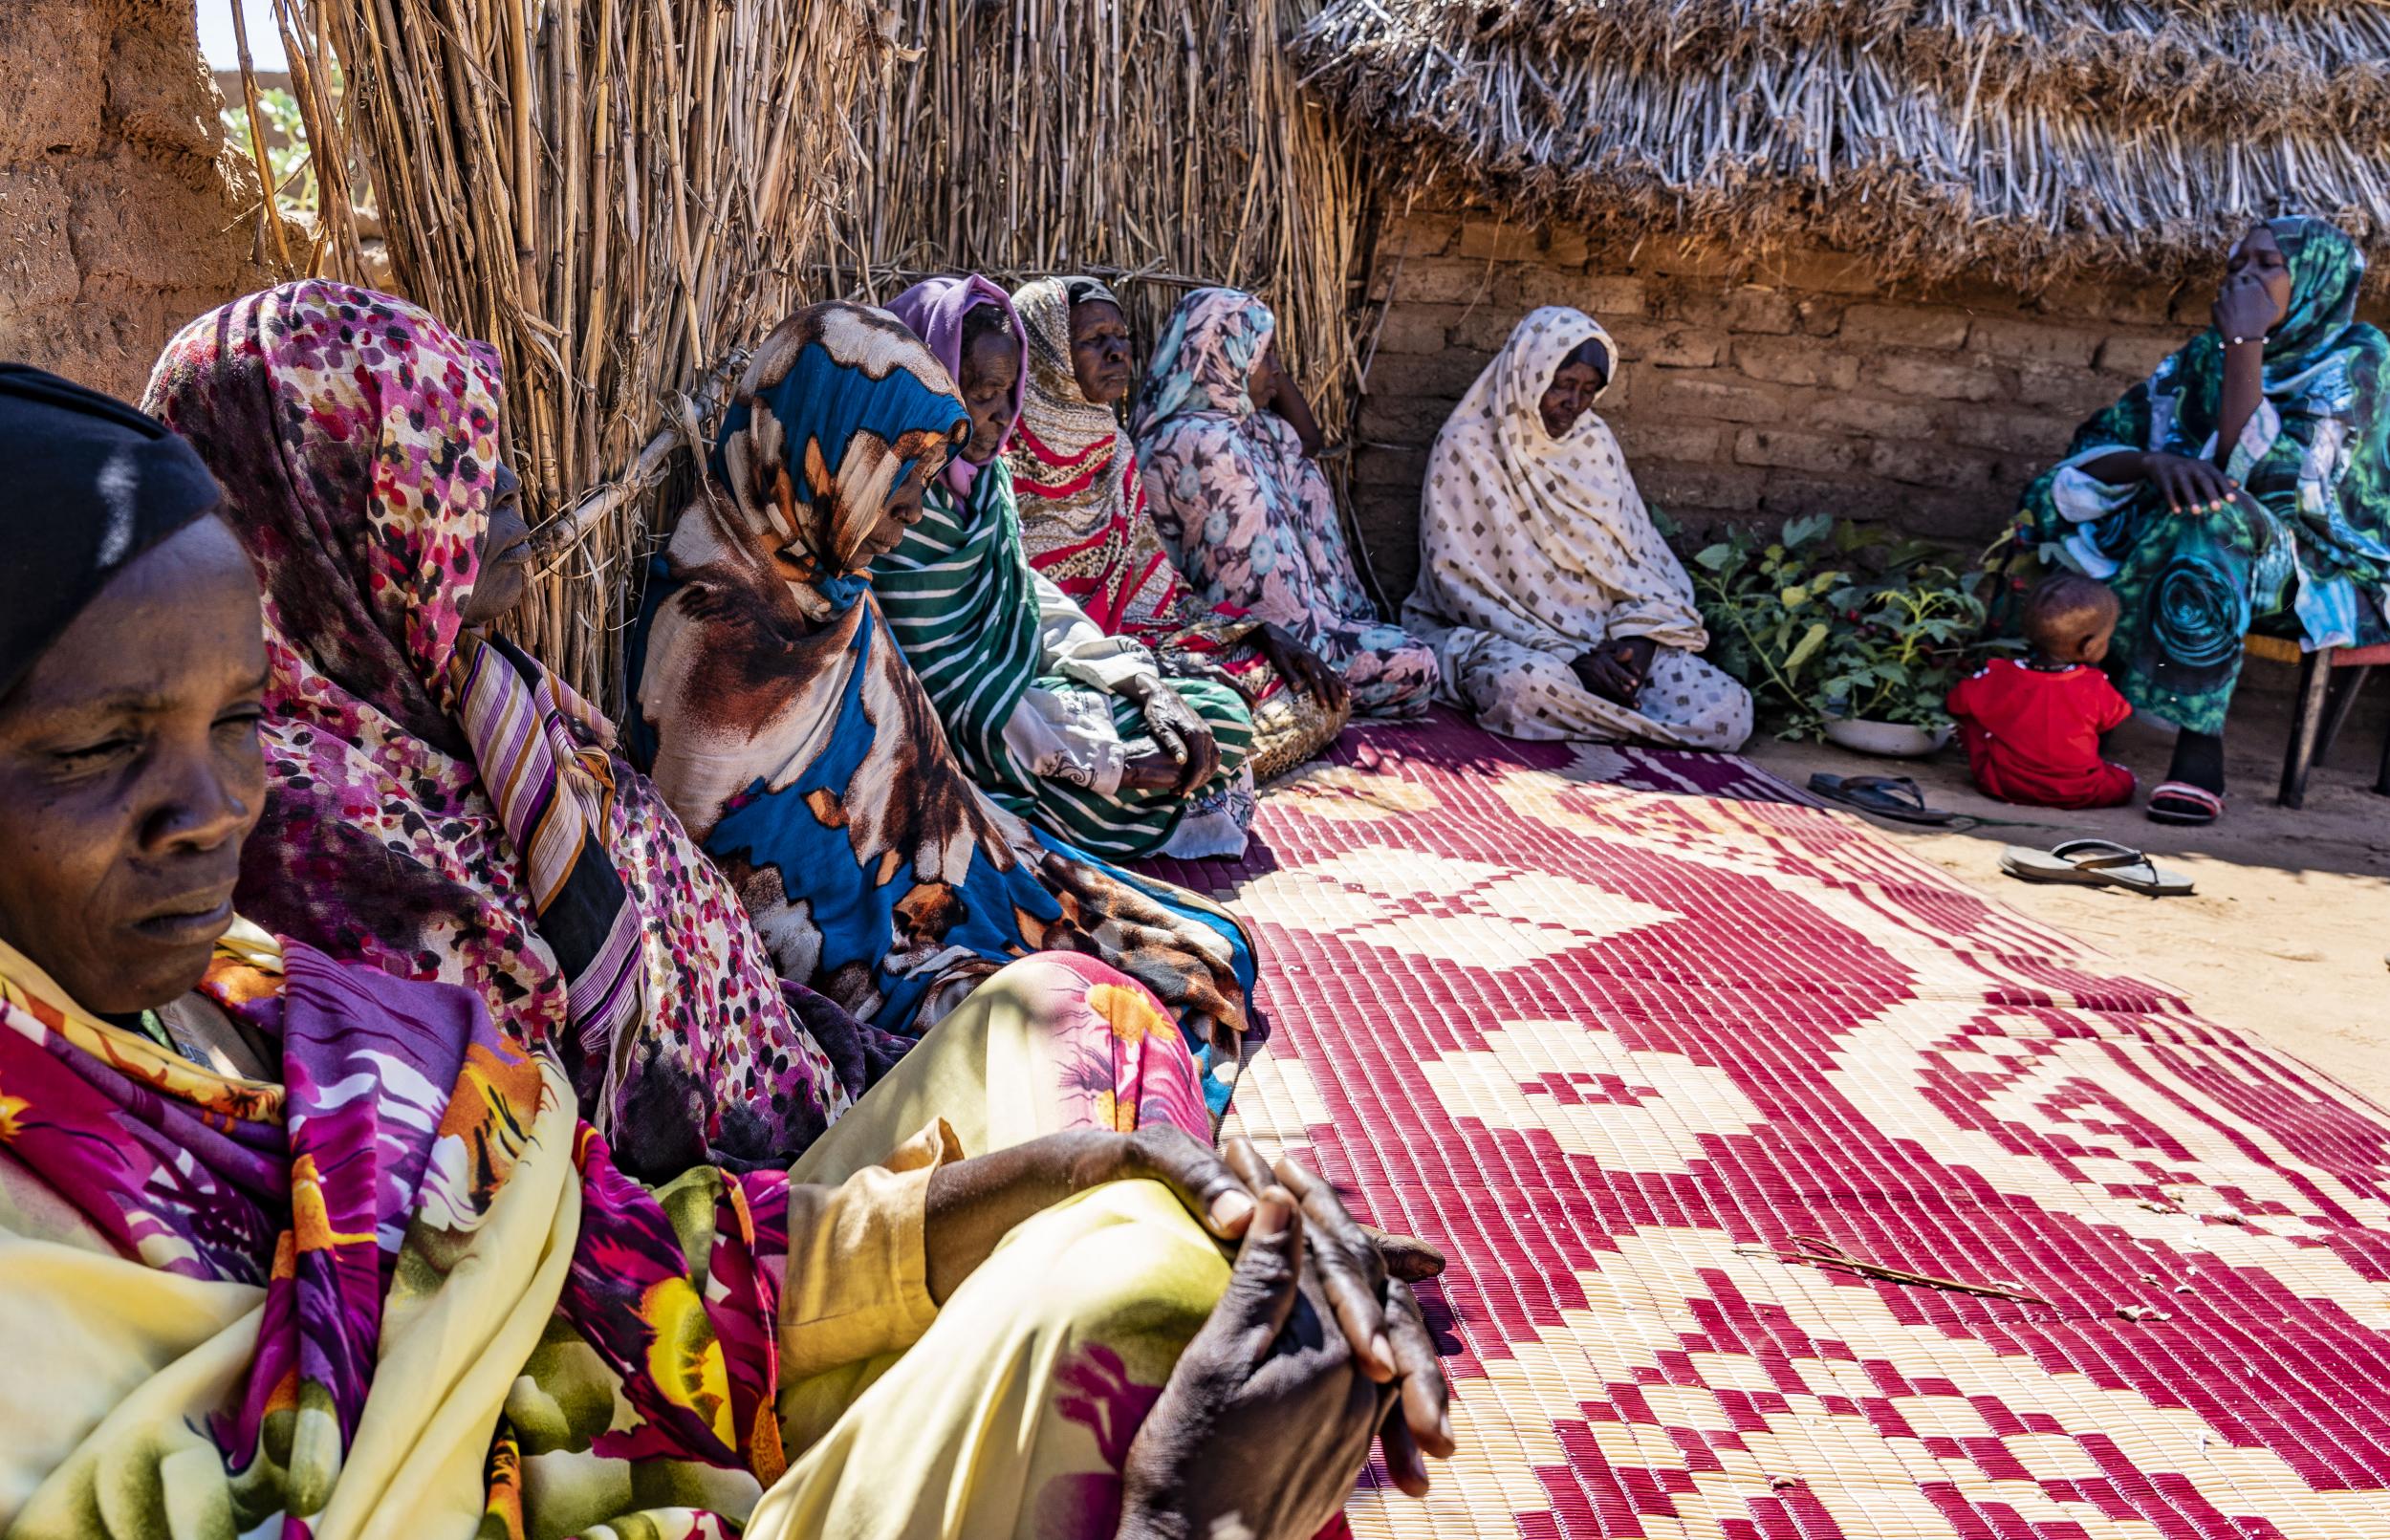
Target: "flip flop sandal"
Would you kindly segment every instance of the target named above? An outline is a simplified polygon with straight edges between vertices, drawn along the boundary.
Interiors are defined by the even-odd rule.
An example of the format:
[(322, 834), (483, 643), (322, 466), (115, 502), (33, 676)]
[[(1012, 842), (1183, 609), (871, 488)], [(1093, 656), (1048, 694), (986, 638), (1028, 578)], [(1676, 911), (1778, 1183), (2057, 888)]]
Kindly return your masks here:
[(2115, 886), (2152, 897), (2185, 896), (2195, 892), (2192, 881), (2161, 871), (2143, 852), (2111, 841), (2088, 838), (2064, 841), (2047, 851), (2025, 846), (2009, 846), (1999, 861), (2005, 874), (2028, 882), (2093, 886)]
[(1917, 825), (1947, 826), (1961, 815), (1927, 806), (1917, 783), (1911, 778), (1870, 775), (1846, 777), (1818, 771), (1811, 776), (1808, 789), (1827, 800), (1877, 816)]
[(2225, 800), (2221, 795), (2197, 786), (2178, 781), (2166, 781), (2152, 792), (2145, 809), (2147, 816), (2154, 821), (2178, 825), (2206, 825), (2215, 822), (2225, 810)]

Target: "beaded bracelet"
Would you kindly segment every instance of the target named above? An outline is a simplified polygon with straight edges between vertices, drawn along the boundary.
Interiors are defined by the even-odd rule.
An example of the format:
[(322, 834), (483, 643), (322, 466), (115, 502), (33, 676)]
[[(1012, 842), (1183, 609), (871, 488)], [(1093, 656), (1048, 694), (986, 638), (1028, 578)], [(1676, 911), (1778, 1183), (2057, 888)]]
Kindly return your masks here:
[(2253, 342), (2262, 345), (2270, 341), (2270, 336), (2262, 336), (2256, 338), (2248, 338), (2243, 336), (2235, 336), (2227, 339), (2229, 345), (2238, 346)]

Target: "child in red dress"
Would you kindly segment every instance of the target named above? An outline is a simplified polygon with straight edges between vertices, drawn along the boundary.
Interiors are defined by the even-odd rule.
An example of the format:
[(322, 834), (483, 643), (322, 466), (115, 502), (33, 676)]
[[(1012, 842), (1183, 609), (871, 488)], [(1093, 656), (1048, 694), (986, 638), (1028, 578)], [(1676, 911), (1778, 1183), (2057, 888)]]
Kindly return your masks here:
[(2022, 661), (2001, 657), (1952, 688), (1945, 705), (1960, 727), (1974, 780), (1984, 793), (2006, 801), (2062, 809), (2086, 809), (2125, 805), (2137, 787), (2132, 771), (2100, 758), (2100, 737), (2127, 721), (2133, 709), (2097, 666), (2106, 655), (2120, 609), (2114, 592), (2091, 578), (2062, 573), (2043, 581), (2027, 598), (2022, 628), (2032, 652)]

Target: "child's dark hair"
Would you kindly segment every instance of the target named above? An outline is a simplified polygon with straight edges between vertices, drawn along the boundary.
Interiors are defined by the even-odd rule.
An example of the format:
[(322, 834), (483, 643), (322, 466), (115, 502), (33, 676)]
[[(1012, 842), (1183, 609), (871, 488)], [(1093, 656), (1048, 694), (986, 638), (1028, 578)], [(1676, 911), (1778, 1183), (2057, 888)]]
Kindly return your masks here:
[(2121, 609), (2117, 595), (2105, 585), (2081, 574), (2060, 573), (2044, 579), (2026, 597), (2021, 626), (2027, 642), (2045, 658), (2075, 660), (2091, 638), (2113, 624)]

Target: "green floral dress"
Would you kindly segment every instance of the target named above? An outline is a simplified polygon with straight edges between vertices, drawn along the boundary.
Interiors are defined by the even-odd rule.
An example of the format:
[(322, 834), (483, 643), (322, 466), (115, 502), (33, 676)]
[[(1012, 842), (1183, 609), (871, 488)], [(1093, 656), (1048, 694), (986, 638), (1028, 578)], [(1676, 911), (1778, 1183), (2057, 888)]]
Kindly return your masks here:
[(2270, 221), (2293, 275), (2290, 309), (2265, 347), (2263, 396), (2225, 466), (2258, 506), (2177, 515), (2151, 483), (2102, 483), (2082, 467), (2118, 448), (2214, 458), (2224, 367), (2224, 339), (2211, 328), (2167, 358), (2149, 379), (2078, 428), (2066, 459), (2035, 480), (2022, 498), (2017, 537), (2044, 559), (2107, 582), (2122, 602), (2110, 667), (2128, 701), (2194, 733), (2220, 734), (2240, 668), (2244, 637), (2252, 631), (2299, 640), (2306, 650), (2390, 641), (2390, 421), (2383, 412), (2390, 338), (2353, 318), (2365, 263), (2353, 241), (2331, 223), (2304, 217)]

